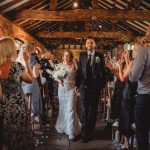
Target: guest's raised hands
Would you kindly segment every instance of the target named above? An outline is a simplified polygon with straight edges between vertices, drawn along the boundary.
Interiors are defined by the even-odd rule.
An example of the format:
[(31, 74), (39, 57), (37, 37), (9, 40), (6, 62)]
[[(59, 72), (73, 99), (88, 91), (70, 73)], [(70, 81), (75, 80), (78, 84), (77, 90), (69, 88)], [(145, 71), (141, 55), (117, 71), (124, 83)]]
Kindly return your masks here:
[(116, 64), (117, 64), (118, 69), (121, 69), (122, 71), (122, 63), (124, 63), (120, 60), (118, 60)]
[(27, 52), (23, 52), (23, 58), (26, 63), (28, 63), (30, 59), (30, 55), (29, 52), (25, 51)]
[(130, 61), (129, 54), (129, 53), (130, 52), (126, 51), (124, 53), (124, 58), (126, 65), (128, 65)]

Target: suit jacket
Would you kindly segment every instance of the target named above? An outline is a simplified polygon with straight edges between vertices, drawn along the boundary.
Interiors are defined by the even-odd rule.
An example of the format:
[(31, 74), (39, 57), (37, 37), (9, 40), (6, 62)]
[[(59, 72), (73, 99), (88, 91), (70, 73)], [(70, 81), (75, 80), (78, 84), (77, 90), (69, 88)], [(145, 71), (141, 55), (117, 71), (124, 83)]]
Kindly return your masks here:
[[(92, 77), (93, 83), (92, 81), (94, 89), (98, 89), (99, 90), (103, 88), (104, 88), (104, 87), (106, 83), (106, 78), (105, 67), (105, 63), (103, 54), (99, 53), (95, 51), (92, 67)], [(87, 86), (87, 82), (86, 82), (88, 78), (87, 69), (88, 54), (87, 51), (83, 51), (85, 52), (81, 52), (79, 58), (78, 68), (76, 76), (76, 85), (79, 89), (80, 86), (86, 87)]]

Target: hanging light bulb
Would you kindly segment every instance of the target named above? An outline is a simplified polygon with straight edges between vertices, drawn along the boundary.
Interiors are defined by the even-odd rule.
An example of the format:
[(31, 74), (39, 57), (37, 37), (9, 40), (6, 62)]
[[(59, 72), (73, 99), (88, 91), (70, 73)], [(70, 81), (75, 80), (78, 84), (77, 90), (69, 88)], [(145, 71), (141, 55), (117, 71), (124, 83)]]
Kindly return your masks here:
[(79, 5), (78, 2), (74, 1), (76, 2), (73, 2), (73, 8), (76, 8), (74, 9), (78, 8)]
[(100, 28), (102, 28), (102, 25), (97, 26)]

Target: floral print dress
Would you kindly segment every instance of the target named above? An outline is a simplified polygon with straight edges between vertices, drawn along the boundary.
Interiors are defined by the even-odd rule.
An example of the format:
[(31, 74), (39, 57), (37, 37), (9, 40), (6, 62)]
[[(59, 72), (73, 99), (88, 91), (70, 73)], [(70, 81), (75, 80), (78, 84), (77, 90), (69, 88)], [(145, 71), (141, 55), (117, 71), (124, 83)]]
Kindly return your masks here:
[(2, 102), (0, 102), (0, 115), (4, 116), (3, 130), (2, 131), (3, 143), (4, 143), (8, 145), (10, 150), (32, 150), (33, 148), (32, 132), (31, 127), (30, 118), (30, 114), (27, 108), (27, 105), (25, 100), (25, 96), (22, 89), (21, 85), (21, 81), (20, 78), (24, 70), (24, 68), (20, 63), (14, 62), (10, 70), (9, 75), (7, 80), (1, 80), (2, 87), (3, 91), (3, 95)]

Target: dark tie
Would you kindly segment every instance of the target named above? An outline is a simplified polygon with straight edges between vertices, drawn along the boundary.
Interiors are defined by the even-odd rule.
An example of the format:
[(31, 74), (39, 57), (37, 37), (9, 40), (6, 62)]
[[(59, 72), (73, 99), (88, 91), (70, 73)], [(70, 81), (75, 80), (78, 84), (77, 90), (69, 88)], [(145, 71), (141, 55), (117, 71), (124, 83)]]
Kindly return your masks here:
[(87, 68), (86, 75), (87, 73), (87, 78), (86, 83), (87, 81), (87, 87), (89, 87), (90, 88), (93, 83), (93, 77), (92, 73), (91, 60), (92, 56), (90, 53), (88, 56)]
[(91, 54), (89, 54), (88, 57), (88, 65), (91, 66)]

